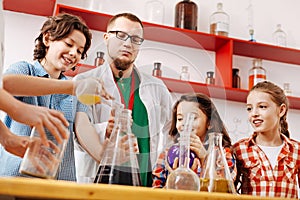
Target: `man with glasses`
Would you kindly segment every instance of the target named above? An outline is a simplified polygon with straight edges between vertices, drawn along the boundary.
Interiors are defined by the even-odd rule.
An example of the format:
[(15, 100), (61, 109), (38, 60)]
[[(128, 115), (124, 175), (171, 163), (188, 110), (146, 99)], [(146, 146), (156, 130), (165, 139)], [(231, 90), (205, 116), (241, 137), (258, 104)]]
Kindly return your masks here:
[[(168, 133), (171, 121), (172, 98), (168, 90), (162, 81), (150, 75), (140, 72), (134, 63), (144, 39), (143, 38), (144, 31), (142, 22), (135, 15), (128, 13), (122, 13), (115, 16), (108, 22), (107, 31), (104, 35), (104, 41), (107, 47), (107, 52), (108, 58), (106, 63), (100, 67), (78, 75), (74, 79), (80, 79), (92, 76), (102, 79), (106, 89), (111, 95), (115, 97), (115, 101), (125, 104), (125, 108), (132, 110), (132, 131), (136, 136), (138, 141), (139, 153), (138, 158), (140, 169), (140, 176), (142, 185), (150, 187), (152, 183), (151, 171), (163, 146)], [(95, 138), (88, 140), (78, 141), (87, 153), (100, 163), (101, 158), (99, 148), (88, 141), (93, 140), (94, 144), (96, 140), (103, 141), (105, 137), (109, 138), (113, 125), (113, 118), (109, 117), (111, 108), (105, 104), (97, 104), (94, 108), (92, 119), (95, 128), (97, 126), (99, 136), (95, 136), (95, 130), (88, 126), (88, 117), (83, 113), (77, 117), (79, 126), (75, 128), (78, 138), (85, 137)], [(97, 168), (97, 164), (91, 161), (89, 156), (83, 152), (76, 151), (77, 161), (77, 176), (95, 176), (95, 172)]]

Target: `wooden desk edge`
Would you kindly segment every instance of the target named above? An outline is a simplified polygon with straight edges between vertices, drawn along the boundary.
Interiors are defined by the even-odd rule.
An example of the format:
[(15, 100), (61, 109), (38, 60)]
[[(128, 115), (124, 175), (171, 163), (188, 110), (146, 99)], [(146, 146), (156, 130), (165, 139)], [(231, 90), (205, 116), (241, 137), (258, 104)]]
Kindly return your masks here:
[(113, 200), (119, 200), (120, 198), (134, 200), (141, 200), (139, 199), (148, 200), (158, 199), (165, 200), (197, 200), (201, 199), (206, 200), (258, 200), (275, 200), (280, 198), (257, 197), (245, 195), (236, 195), (221, 193), (196, 192), (190, 191), (169, 190), (161, 189), (154, 189), (142, 187), (122, 186), (118, 185), (98, 184), (78, 184), (73, 182), (52, 180), (9, 177), (5, 178), (3, 176), (0, 180), (0, 197), (4, 196), (23, 197), (24, 199), (32, 197), (38, 198), (61, 199), (90, 199)]

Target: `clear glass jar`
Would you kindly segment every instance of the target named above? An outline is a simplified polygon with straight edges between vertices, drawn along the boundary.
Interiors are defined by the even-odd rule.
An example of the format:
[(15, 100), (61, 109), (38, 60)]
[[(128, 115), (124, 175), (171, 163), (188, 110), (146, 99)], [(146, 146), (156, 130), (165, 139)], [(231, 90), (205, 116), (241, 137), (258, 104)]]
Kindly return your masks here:
[(249, 71), (249, 83), (248, 81), (249, 90), (255, 85), (259, 82), (266, 80), (266, 71), (262, 66), (262, 59), (253, 59), (253, 66)]
[(181, 72), (180, 75), (180, 80), (189, 81), (190, 77), (190, 72), (189, 74), (188, 66), (182, 66)]
[(162, 63), (158, 62), (156, 62), (155, 61), (154, 66), (152, 73), (153, 76), (160, 77), (162, 76), (162, 72), (161, 67)]
[(189, 0), (184, 0), (176, 4), (175, 11), (175, 27), (186, 29), (195, 30), (197, 30), (198, 16), (198, 8), (197, 4)]
[(151, 0), (146, 2), (145, 7), (146, 19), (150, 22), (154, 23), (163, 24), (164, 20), (164, 5), (161, 1), (157, 0)]
[(240, 88), (241, 80), (240, 82), (239, 69), (237, 68), (233, 68), (232, 71), (232, 88)]
[(210, 17), (210, 33), (213, 34), (217, 35), (228, 36), (229, 32), (229, 25), (230, 21), (229, 16), (226, 12), (223, 11), (223, 5), (222, 3), (218, 3), (217, 6), (217, 11), (213, 13)]
[(286, 33), (282, 30), (281, 25), (282, 24), (277, 24), (277, 27), (274, 33), (273, 34), (273, 40), (275, 45), (280, 46), (286, 47), (287, 45), (287, 37)]

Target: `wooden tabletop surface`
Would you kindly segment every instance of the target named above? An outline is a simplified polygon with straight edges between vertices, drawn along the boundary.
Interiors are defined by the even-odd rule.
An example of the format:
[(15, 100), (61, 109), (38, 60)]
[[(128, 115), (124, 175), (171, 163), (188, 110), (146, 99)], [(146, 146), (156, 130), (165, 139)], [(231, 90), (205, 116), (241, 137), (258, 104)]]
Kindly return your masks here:
[(2, 177), (0, 180), (0, 199), (53, 199), (88, 199), (111, 200), (118, 200), (122, 199), (135, 200), (251, 200), (270, 200), (281, 199), (279, 198), (267, 198), (244, 195), (237, 195), (222, 193), (214, 193), (200, 192), (158, 189), (139, 187), (115, 185), (101, 184), (80, 184), (72, 182), (64, 181), (51, 180), (28, 178), (22, 178), (10, 177), (6, 178)]

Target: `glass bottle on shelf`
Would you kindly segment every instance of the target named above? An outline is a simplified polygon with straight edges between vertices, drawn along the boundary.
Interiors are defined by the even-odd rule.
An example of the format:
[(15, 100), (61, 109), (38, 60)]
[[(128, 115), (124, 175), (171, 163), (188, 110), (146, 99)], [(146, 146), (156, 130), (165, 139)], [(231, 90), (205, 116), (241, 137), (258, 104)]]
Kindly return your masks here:
[(240, 82), (239, 69), (237, 68), (233, 68), (232, 71), (232, 87), (235, 88), (240, 88), (241, 80)]
[(266, 80), (266, 71), (262, 66), (262, 59), (253, 59), (253, 66), (249, 71), (249, 78), (248, 82), (249, 90), (255, 85), (259, 82)]
[(178, 168), (177, 168), (170, 173), (167, 179), (166, 186), (167, 189), (188, 190), (199, 191), (200, 187), (200, 183), (198, 175), (192, 170), (191, 170), (189, 166), (190, 152), (190, 134), (192, 130), (192, 127), (194, 122), (195, 114), (191, 113), (188, 113), (184, 120), (184, 125), (183, 130), (180, 134), (179, 147), (179, 164)]
[(200, 191), (212, 192), (231, 193), (236, 194), (236, 192), (228, 165), (222, 145), (222, 133), (209, 133), (209, 142), (208, 153), (204, 161), (203, 170), (200, 175)]
[(198, 11), (198, 7), (197, 4), (189, 0), (182, 0), (182, 1), (176, 4), (175, 11), (175, 27), (186, 29), (195, 30), (197, 30)]
[(217, 11), (213, 13), (210, 17), (210, 33), (213, 34), (217, 35), (228, 36), (229, 32), (229, 15), (225, 12), (223, 10), (223, 5), (222, 3), (218, 3), (217, 6)]
[(160, 77), (162, 76), (162, 72), (161, 67), (162, 63), (158, 62), (156, 62), (155, 61), (154, 66), (152, 73), (153, 76)]
[(119, 104), (114, 108), (115, 121), (114, 126), (109, 142), (106, 147), (102, 160), (100, 162), (99, 166), (94, 183), (103, 183), (124, 185), (139, 186), (141, 185), (140, 175), (139, 174), (139, 167), (137, 158), (134, 152), (133, 145), (134, 141), (130, 136), (128, 140), (129, 149), (124, 149), (123, 145), (120, 142), (122, 136), (131, 134), (131, 110), (122, 108), (124, 107)]
[(207, 74), (206, 80), (206, 84), (210, 84), (214, 85), (215, 83), (214, 72), (212, 71), (208, 71)]
[(281, 25), (282, 24), (277, 24), (277, 28), (273, 34), (273, 40), (275, 45), (285, 47), (287, 46), (286, 36), (287, 37), (285, 32), (282, 30)]
[(190, 77), (190, 74), (188, 70), (188, 66), (182, 66), (181, 72), (180, 75), (180, 80), (189, 81)]
[(99, 51), (95, 53), (97, 54), (95, 55), (97, 55), (94, 62), (94, 66), (98, 67), (102, 65), (103, 64), (105, 60), (104, 59), (104, 52), (100, 51)]
[(163, 24), (164, 20), (164, 5), (161, 1), (157, 0), (151, 0), (146, 2), (145, 7), (146, 19), (150, 22), (154, 23)]
[(257, 42), (256, 41), (254, 37), (254, 29), (249, 29), (249, 33), (250, 37), (249, 41), (253, 42)]

